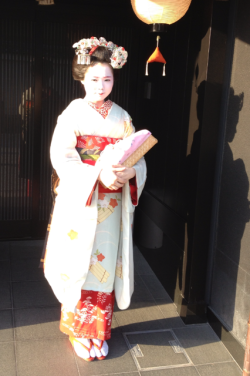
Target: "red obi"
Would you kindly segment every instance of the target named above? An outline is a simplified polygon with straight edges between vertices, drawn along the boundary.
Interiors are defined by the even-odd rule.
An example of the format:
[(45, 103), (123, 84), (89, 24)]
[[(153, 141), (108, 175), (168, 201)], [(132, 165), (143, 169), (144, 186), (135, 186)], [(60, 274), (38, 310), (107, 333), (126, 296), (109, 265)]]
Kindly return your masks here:
[[(106, 137), (94, 136), (86, 135), (84, 136), (77, 136), (77, 143), (76, 148), (81, 158), (82, 162), (94, 166), (96, 162), (100, 156), (100, 154), (108, 144), (114, 144), (121, 139), (116, 138)], [(98, 191), (101, 193), (111, 193), (115, 191), (111, 190), (105, 187), (101, 184), (99, 184)], [(118, 188), (120, 189), (115, 190), (116, 193), (122, 192), (122, 188)]]
[[(82, 136), (77, 136), (77, 142), (76, 149), (81, 157), (81, 161), (90, 165), (94, 166), (99, 157), (101, 153), (107, 145), (111, 144), (115, 144), (120, 139), (116, 138), (95, 136), (87, 135)], [(131, 197), (133, 205), (137, 205), (138, 200), (137, 199), (137, 188), (136, 179), (135, 177), (129, 181)], [(101, 183), (98, 186), (98, 191), (101, 193), (114, 193), (122, 192), (122, 188), (115, 190), (111, 190), (105, 187)], [(97, 181), (92, 191), (87, 202), (86, 206), (90, 206), (92, 198), (93, 193), (96, 187)]]

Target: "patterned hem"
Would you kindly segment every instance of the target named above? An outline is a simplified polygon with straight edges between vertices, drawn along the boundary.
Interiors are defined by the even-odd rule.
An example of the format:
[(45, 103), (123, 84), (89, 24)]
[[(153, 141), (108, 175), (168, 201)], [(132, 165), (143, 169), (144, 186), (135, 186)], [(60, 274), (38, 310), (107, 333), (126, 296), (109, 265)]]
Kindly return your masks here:
[(94, 291), (82, 290), (81, 298), (77, 305), (75, 314), (71, 312), (66, 311), (62, 305), (60, 325), (60, 330), (64, 333), (77, 338), (97, 338), (101, 340), (107, 340), (111, 338), (111, 327), (114, 305), (114, 301), (115, 297), (114, 292), (108, 293)]

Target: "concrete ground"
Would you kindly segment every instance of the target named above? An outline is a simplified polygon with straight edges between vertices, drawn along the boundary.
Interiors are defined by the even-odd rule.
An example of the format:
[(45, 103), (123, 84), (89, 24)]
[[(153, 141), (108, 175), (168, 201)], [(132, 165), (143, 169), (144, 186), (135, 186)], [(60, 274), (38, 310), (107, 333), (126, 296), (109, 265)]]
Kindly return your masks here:
[(110, 348), (109, 356), (104, 360), (88, 363), (76, 356), (67, 337), (59, 331), (60, 306), (53, 294), (50, 287), (44, 278), (42, 270), (38, 268), (43, 242), (39, 241), (0, 242), (0, 376), (92, 376), (97, 375), (154, 376), (241, 376), (242, 372), (227, 350), (208, 324), (186, 326), (179, 317), (174, 304), (141, 254), (135, 246), (135, 290), (130, 308), (125, 311), (120, 311), (116, 306), (112, 324), (112, 338), (108, 341)]

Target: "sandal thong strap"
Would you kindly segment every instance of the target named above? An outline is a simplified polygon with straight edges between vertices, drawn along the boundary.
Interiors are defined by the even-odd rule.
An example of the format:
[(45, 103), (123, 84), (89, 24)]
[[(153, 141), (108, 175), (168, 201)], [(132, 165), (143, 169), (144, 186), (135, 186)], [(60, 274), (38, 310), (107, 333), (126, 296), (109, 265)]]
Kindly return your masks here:
[(72, 344), (73, 346), (74, 341), (78, 342), (79, 343), (89, 352), (90, 351), (92, 346), (90, 342), (90, 347), (89, 348), (83, 344), (83, 343), (79, 341), (74, 337), (70, 337), (70, 341)]
[(103, 339), (100, 343), (100, 345), (98, 345), (92, 341), (91, 342), (93, 343), (94, 347), (95, 347), (100, 351), (103, 345), (103, 341), (104, 343)]
[[(90, 340), (90, 346), (89, 348), (83, 344), (83, 343), (79, 341), (74, 337), (69, 337), (69, 339), (73, 347), (74, 347), (74, 342), (77, 342), (78, 343), (86, 349), (89, 353), (90, 355), (90, 351), (92, 346), (92, 342)], [(94, 360), (94, 357), (91, 357), (87, 358), (82, 358), (87, 361), (91, 361)]]

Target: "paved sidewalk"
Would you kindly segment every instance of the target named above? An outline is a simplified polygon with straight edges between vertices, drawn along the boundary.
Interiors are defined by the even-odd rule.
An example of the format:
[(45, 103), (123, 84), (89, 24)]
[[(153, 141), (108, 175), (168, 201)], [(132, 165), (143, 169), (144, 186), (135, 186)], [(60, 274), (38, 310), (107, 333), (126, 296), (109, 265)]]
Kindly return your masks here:
[(109, 341), (110, 351), (107, 360), (88, 363), (75, 356), (70, 343), (65, 335), (59, 331), (60, 307), (43, 275), (43, 271), (38, 267), (43, 241), (38, 241), (0, 242), (0, 278), (1, 282), (0, 295), (0, 376), (80, 376), (109, 375), (113, 374), (129, 376), (239, 376), (243, 373), (208, 324), (185, 326), (178, 315), (174, 304), (137, 248), (135, 246), (135, 290), (130, 308), (121, 312), (116, 306), (112, 324), (112, 337)]

